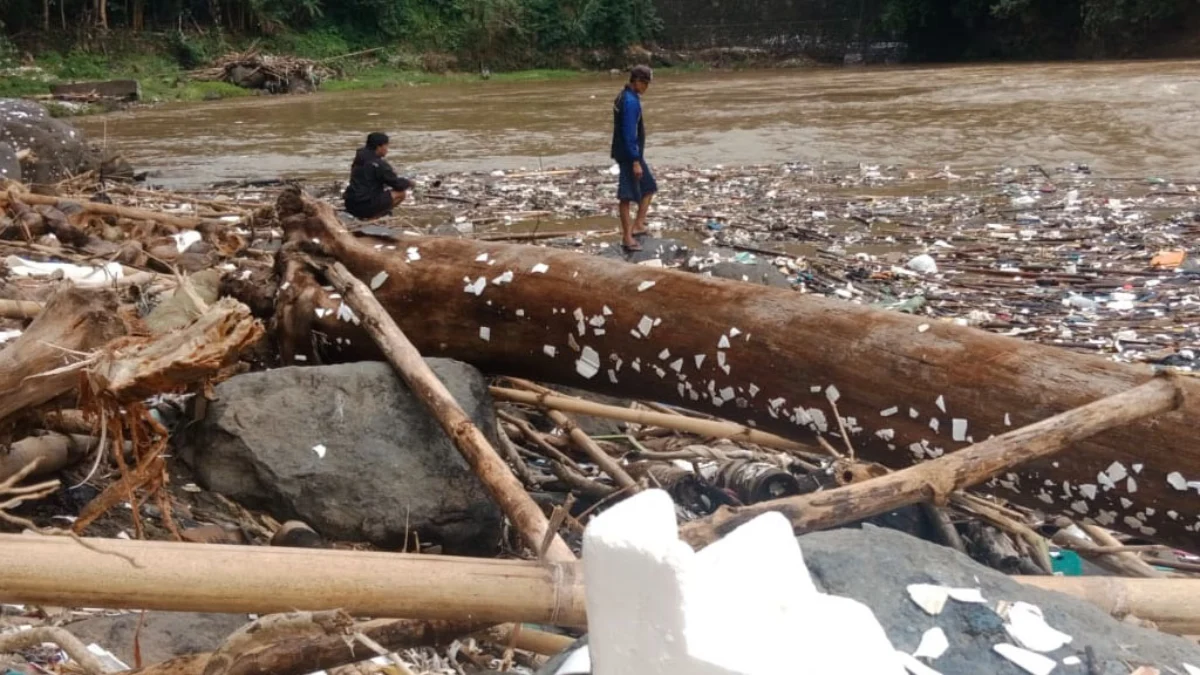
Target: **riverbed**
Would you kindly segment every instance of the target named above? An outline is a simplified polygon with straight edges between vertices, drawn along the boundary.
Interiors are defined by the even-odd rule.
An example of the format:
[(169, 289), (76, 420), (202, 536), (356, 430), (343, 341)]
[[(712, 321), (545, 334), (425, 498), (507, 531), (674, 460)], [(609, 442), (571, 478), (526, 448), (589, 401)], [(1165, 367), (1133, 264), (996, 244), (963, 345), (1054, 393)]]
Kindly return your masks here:
[[(1195, 100), (1200, 99), (1200, 81), (1195, 60), (887, 68), (837, 68), (736, 72), (670, 73), (657, 79), (644, 101), (651, 160), (659, 165), (702, 166), (793, 162), (872, 163), (956, 169), (1037, 164), (1054, 167), (1079, 162), (1106, 176), (1200, 176), (1200, 127)], [(324, 180), (343, 177), (356, 147), (369, 131), (382, 130), (392, 135), (393, 163), (415, 174), (487, 170), (532, 170), (607, 164), (612, 100), (624, 82), (621, 76), (598, 74), (575, 79), (524, 83), (485, 81), (161, 106), (87, 119), (80, 123), (96, 139), (119, 146), (138, 167), (153, 170), (158, 183), (178, 188), (223, 180), (290, 177)]]

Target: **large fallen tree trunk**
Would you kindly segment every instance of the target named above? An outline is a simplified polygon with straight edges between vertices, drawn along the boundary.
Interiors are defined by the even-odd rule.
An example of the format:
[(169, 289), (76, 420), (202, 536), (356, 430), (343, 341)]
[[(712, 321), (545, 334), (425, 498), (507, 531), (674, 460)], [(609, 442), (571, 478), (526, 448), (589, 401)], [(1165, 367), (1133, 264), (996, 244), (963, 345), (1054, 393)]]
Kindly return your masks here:
[[(491, 372), (579, 387), (611, 395), (668, 401), (802, 440), (840, 434), (835, 406), (860, 457), (898, 468), (938, 456), (1148, 382), (1152, 371), (940, 322), (924, 327), (920, 318), (777, 289), (622, 263), (567, 251), (455, 239), (401, 235), (393, 240), (358, 240), (342, 228), (330, 212), (292, 194), (280, 199), (280, 213), (297, 213), (284, 221), (291, 239), (278, 266), (284, 276), (276, 315), (285, 359), (333, 361), (381, 357), (368, 336), (302, 266), (288, 262), (294, 248), (322, 249), (367, 283), (424, 355), (460, 358)], [(1061, 457), (1033, 461), (988, 483), (985, 487), (1020, 504), (1085, 519), (1183, 548), (1195, 549), (1200, 519), (1200, 447), (1193, 440), (1200, 417), (1200, 383), (1183, 380), (1184, 403), (1172, 413), (1117, 429), (1080, 443)]]

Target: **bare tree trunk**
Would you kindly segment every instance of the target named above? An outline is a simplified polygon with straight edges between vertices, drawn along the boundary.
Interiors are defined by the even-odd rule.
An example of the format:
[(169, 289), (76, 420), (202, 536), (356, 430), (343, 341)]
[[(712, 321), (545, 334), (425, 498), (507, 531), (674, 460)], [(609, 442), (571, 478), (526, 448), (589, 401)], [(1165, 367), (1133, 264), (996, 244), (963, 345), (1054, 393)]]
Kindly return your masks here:
[[(310, 213), (285, 220), (291, 241), (282, 255), (285, 268), (291, 247), (317, 245), (374, 288), (375, 296), (424, 355), (463, 359), (490, 372), (579, 387), (610, 395), (675, 403), (797, 440), (811, 441), (817, 433), (840, 444), (839, 417), (860, 457), (898, 469), (929, 460), (1143, 384), (1154, 376), (1149, 367), (1128, 365), (941, 322), (924, 326), (921, 318), (783, 290), (641, 266), (547, 248), (406, 235), (386, 240), (360, 240), (339, 227), (324, 224)], [(1071, 445), (1069, 459), (1038, 458), (980, 486), (1022, 505), (1081, 518), (1181, 548), (1197, 548), (1196, 482), (1200, 481), (1200, 446), (1194, 440), (1200, 416), (1200, 382), (1183, 377), (1184, 405), (1151, 421), (1139, 421)], [(328, 362), (382, 358), (363, 328), (338, 317), (336, 301), (309, 276), (292, 271), (276, 302), (284, 359), (298, 353)], [(312, 330), (328, 338), (317, 352)], [(279, 213), (296, 213), (284, 195)]]

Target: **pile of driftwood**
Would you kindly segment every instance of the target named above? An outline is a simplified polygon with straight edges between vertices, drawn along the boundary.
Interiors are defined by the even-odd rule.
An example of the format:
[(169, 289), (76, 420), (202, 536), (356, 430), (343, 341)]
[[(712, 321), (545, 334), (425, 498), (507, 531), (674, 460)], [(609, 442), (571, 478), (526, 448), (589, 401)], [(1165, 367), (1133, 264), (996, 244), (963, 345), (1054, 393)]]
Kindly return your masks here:
[(189, 73), (191, 79), (202, 81), (223, 81), (248, 89), (262, 90), (273, 94), (294, 93), (308, 93), (317, 89), (321, 82), (333, 76), (335, 72), (319, 62), (292, 56), (263, 54), (252, 48), (245, 52), (227, 54), (216, 61), (212, 66)]
[[(348, 232), (329, 206), (290, 188), (255, 210), (232, 198), (111, 191), (101, 201), (33, 195), (11, 184), (0, 195), (5, 218), (0, 250), (8, 254), (3, 313), (21, 332), (0, 354), (0, 418), (12, 441), (0, 455), (0, 521), (48, 535), (57, 533), (14, 511), (60, 489), (48, 474), (79, 460), (116, 465), (119, 476), (86, 506), (63, 537), (1, 535), (0, 602), (188, 611), (268, 613), (215, 652), (140, 670), (146, 673), (301, 673), (468, 636), (497, 645), (510, 663), (516, 650), (553, 654), (567, 639), (511, 626), (526, 621), (578, 629), (586, 620), (576, 544), (591, 514), (651, 485), (670, 491), (686, 517), (682, 536), (699, 548), (768, 509), (782, 512), (798, 533), (843, 525), (912, 505), (921, 511), (947, 545), (971, 552), (1031, 583), (1073, 594), (1180, 634), (1200, 634), (1200, 581), (1189, 576), (1197, 568), (1171, 551), (1194, 544), (1193, 481), (1200, 479), (1200, 457), (1193, 443), (1197, 383), (947, 324), (931, 328), (913, 317), (771, 289), (537, 247), (404, 234), (370, 236)], [(121, 502), (131, 502), (136, 535), (138, 504), (154, 499), (168, 524), (173, 504), (163, 490), (168, 432), (146, 409), (149, 397), (185, 391), (203, 398), (214, 382), (263, 363), (263, 346), (271, 363), (308, 364), (370, 359), (388, 361), (443, 427), (518, 534), (511, 560), (82, 538), (97, 518)], [(491, 395), (502, 404), (500, 446), (493, 446), (425, 363), (422, 353), (459, 358), (497, 376)], [(1121, 576), (1103, 580), (1050, 577), (1050, 550), (1072, 550)], [(179, 304), (181, 320), (152, 325), (140, 305), (155, 295)], [(583, 432), (573, 415), (619, 419), (627, 432), (600, 439)], [(559, 392), (534, 381), (579, 388), (643, 402), (607, 406)], [(221, 271), (220, 299), (202, 297), (192, 280), (211, 268)], [(19, 649), (28, 639), (4, 636), (0, 651)], [(336, 294), (352, 312), (322, 312)], [(1106, 517), (1110, 498), (1130, 517)]]

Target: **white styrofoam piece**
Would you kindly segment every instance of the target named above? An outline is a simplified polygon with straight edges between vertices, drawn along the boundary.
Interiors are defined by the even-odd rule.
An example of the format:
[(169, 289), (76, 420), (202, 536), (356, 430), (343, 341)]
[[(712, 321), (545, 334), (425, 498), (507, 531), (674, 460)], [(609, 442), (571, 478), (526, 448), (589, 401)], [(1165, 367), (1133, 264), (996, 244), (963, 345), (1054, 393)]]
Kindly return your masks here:
[(1015, 602), (1007, 611), (1004, 617), (1006, 621), (1005, 628), (1008, 633), (1020, 646), (1036, 652), (1047, 653), (1054, 651), (1073, 641), (1073, 637), (1053, 628), (1047, 624), (1040, 608), (1035, 605), (1023, 602)]
[(588, 645), (583, 645), (582, 647), (570, 653), (553, 675), (591, 675), (592, 671), (590, 652)]
[(775, 675), (796, 670), (795, 654), (803, 654), (806, 672), (851, 672), (878, 675), (904, 675), (902, 662), (870, 609), (854, 600), (819, 593), (812, 581), (787, 519), (775, 512), (758, 517), (697, 554), (677, 537), (674, 503), (663, 490), (647, 490), (608, 510), (590, 523), (584, 535), (584, 569), (589, 622), (589, 644), (594, 675)]
[(935, 660), (942, 656), (949, 647), (949, 642), (944, 630), (940, 627), (933, 627), (925, 632), (913, 656), (919, 658), (927, 658)]
[(996, 652), (1006, 659), (1032, 675), (1048, 675), (1057, 667), (1057, 662), (1040, 654), (1006, 643), (1001, 643), (992, 647)]

